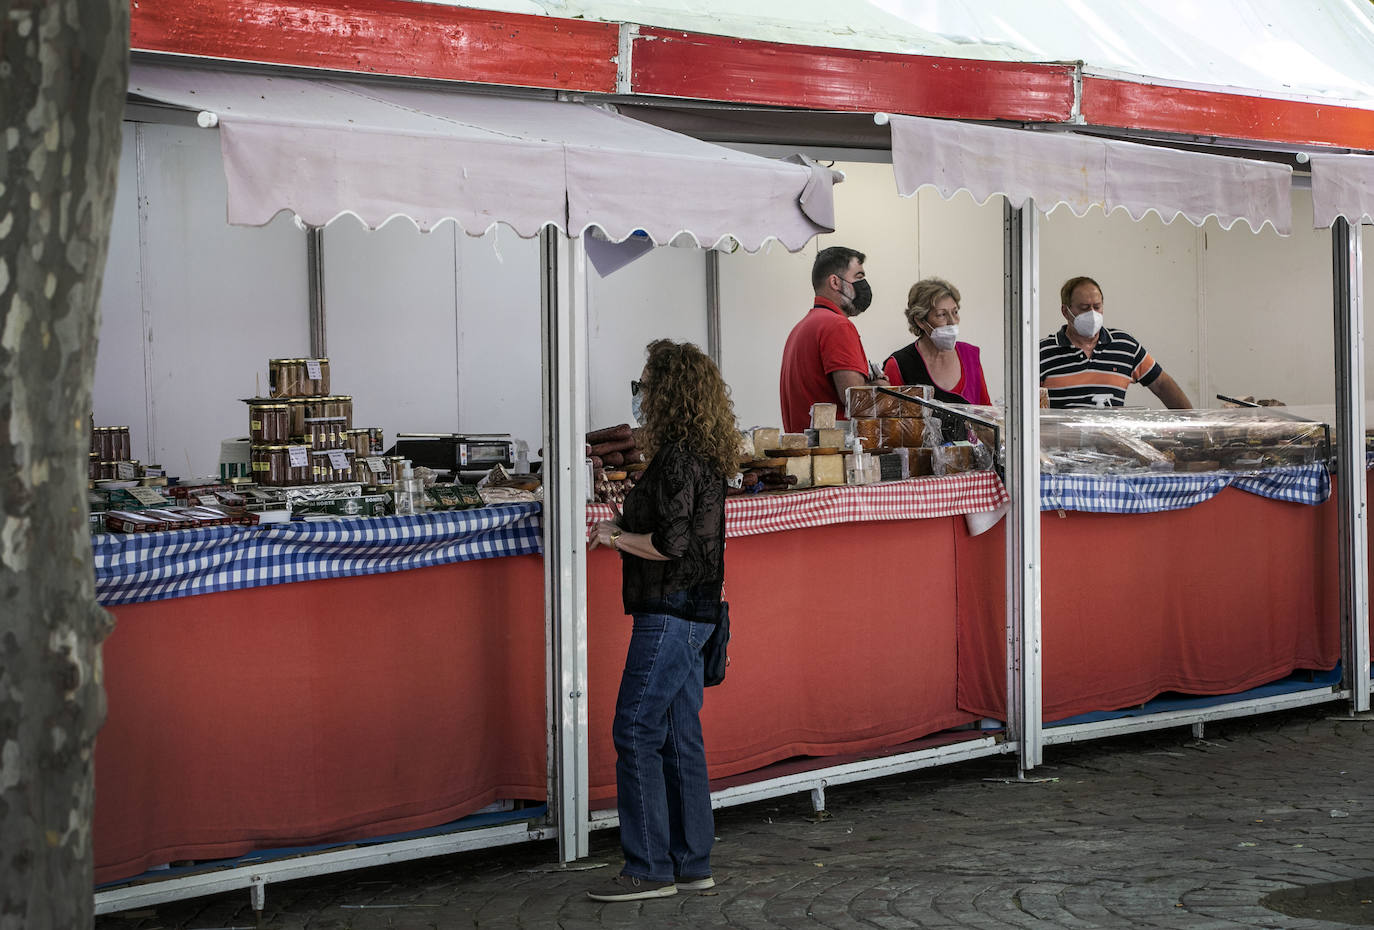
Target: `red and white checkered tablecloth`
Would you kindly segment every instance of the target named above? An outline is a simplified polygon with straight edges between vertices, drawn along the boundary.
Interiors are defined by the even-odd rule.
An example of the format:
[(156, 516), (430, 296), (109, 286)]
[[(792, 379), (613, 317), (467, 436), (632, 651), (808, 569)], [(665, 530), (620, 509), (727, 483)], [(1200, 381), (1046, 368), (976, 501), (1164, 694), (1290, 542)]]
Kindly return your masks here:
[[(994, 472), (978, 472), (941, 477), (926, 477), (869, 485), (831, 487), (781, 493), (765, 493), (728, 498), (726, 504), (726, 537), (759, 534), (840, 523), (931, 518), (990, 511), (1006, 503), (1010, 499), (1000, 479)], [(590, 503), (587, 507), (588, 524), (613, 517), (610, 505)]]

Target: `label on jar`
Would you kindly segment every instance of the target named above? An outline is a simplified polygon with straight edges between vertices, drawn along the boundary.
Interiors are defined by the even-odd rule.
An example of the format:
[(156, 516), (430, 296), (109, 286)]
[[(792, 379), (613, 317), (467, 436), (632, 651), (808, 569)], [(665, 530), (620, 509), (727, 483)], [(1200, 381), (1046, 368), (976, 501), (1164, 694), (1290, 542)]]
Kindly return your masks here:
[(311, 464), (309, 460), (307, 447), (303, 445), (288, 445), (289, 463), (290, 467), (309, 467)]
[(136, 468), (133, 462), (123, 461), (115, 462), (116, 468), (116, 478), (122, 480), (136, 479)]
[(384, 474), (390, 471), (385, 461), (382, 457), (372, 456), (366, 458), (367, 465), (374, 474)]
[(322, 377), (321, 366), (319, 360), (315, 359), (308, 359), (306, 361), (307, 377), (311, 380), (319, 381)]
[(137, 487), (128, 489), (130, 495), (134, 497), (139, 503), (149, 506), (161, 506), (166, 505), (167, 501), (158, 490), (150, 487)]
[(328, 454), (331, 466), (337, 470), (346, 470), (350, 467), (345, 450), (334, 449), (329, 451)]

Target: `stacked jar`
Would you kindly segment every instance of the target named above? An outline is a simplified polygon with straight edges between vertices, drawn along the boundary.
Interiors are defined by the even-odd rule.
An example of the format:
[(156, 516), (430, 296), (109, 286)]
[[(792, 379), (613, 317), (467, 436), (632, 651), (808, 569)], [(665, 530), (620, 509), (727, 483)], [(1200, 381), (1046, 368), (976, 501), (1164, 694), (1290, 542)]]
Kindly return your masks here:
[[(378, 428), (353, 429), (353, 397), (332, 394), (329, 358), (277, 358), (268, 360), (269, 397), (248, 399), (255, 475), (267, 483), (298, 484), (345, 482), (377, 483), (367, 459), (384, 453), (382, 430)], [(303, 452), (308, 466), (273, 467), (281, 452), (298, 446), (296, 457), (299, 463)]]
[(138, 461), (132, 459), (130, 426), (95, 427), (91, 426), (91, 443), (88, 459), (88, 478), (93, 480), (120, 478), (121, 465), (126, 466), (122, 469), (125, 477), (137, 476)]

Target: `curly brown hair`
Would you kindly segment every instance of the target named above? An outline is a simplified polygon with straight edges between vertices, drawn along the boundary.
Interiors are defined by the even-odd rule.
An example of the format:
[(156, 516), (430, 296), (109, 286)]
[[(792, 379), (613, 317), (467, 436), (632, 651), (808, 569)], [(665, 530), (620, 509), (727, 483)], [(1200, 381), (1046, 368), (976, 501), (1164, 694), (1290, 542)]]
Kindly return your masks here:
[(647, 344), (645, 394), (643, 402), (645, 451), (651, 454), (659, 448), (677, 445), (699, 454), (726, 478), (737, 472), (740, 443), (730, 391), (713, 361), (694, 344), (660, 339)]

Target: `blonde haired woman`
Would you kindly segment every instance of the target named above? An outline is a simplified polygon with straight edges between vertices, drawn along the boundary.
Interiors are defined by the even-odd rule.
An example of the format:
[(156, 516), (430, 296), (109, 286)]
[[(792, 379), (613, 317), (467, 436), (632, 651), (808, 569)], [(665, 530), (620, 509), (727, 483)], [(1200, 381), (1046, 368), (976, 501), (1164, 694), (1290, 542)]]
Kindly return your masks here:
[(961, 295), (952, 283), (940, 278), (931, 277), (920, 280), (910, 288), (905, 312), (909, 328), (917, 340), (890, 355), (884, 365), (884, 373), (892, 385), (911, 384), (928, 384), (934, 387), (936, 400), (954, 403), (991, 404), (978, 347), (958, 340)]

